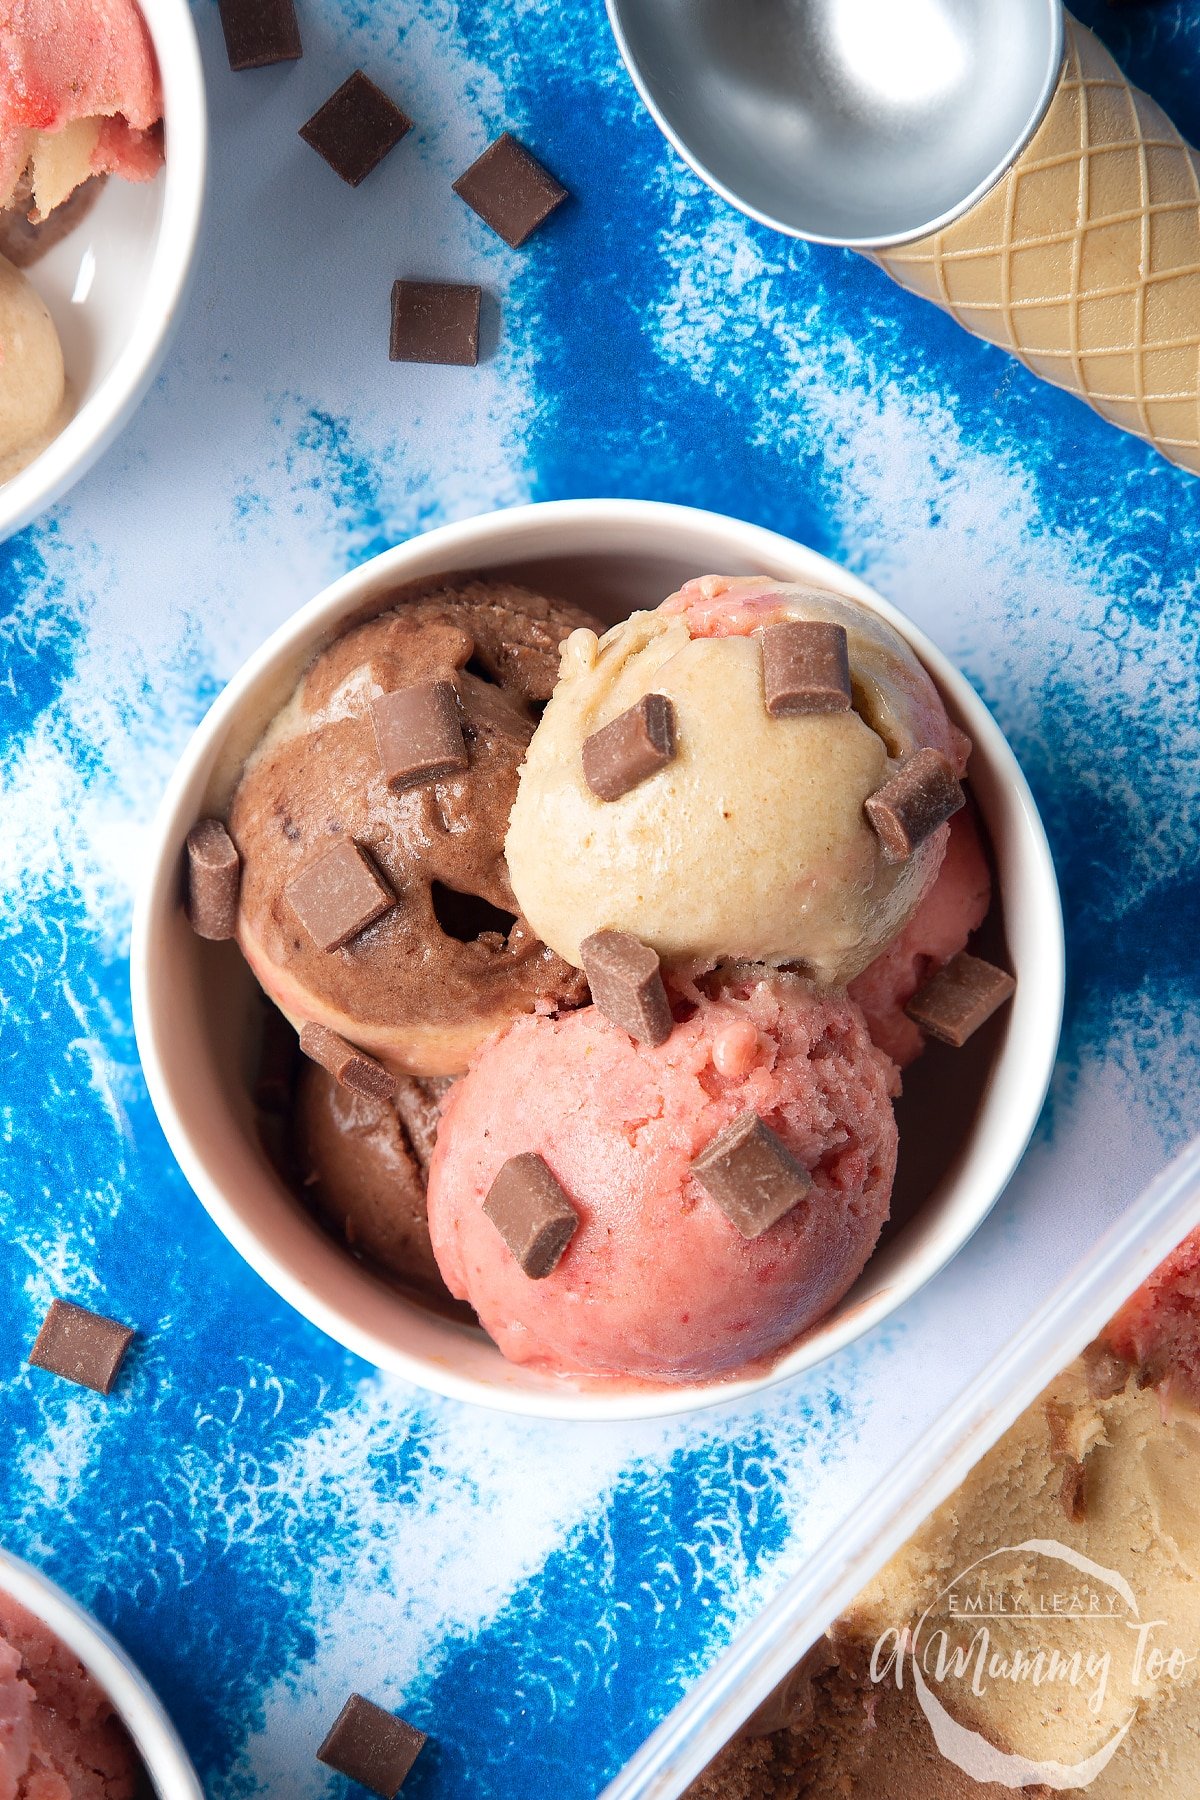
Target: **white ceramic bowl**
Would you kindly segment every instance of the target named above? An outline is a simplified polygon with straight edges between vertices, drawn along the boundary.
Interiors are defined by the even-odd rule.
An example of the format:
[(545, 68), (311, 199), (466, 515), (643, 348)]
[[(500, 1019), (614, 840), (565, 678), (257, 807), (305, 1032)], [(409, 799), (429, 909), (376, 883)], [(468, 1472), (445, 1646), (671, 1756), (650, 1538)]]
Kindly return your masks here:
[(53, 1582), (22, 1560), (0, 1548), (0, 1589), (45, 1623), (79, 1659), (104, 1690), (125, 1725), (147, 1769), (160, 1800), (203, 1800), (203, 1791), (186, 1752), (166, 1712), (142, 1674), (108, 1633)]
[(186, 0), (139, 0), (155, 49), (162, 78), (166, 164), (152, 183), (132, 183), (112, 176), (81, 223), (27, 272), (58, 326), (75, 409), (64, 428), (29, 466), (0, 486), (0, 542), (57, 500), (94, 463), (132, 416), (157, 371), (182, 308), (200, 230), (205, 180), (207, 133), (204, 86), (197, 40)]
[[(595, 500), (539, 504), (447, 525), (382, 554), (333, 584), (277, 631), (232, 680), (198, 728), (170, 784), (155, 825), (134, 921), (131, 971), (136, 1032), (150, 1094), (171, 1147), (211, 1216), (242, 1256), (288, 1301), (327, 1333), (373, 1363), (445, 1395), (519, 1413), (580, 1419), (647, 1417), (682, 1412), (738, 1396), (806, 1369), (878, 1323), (946, 1264), (993, 1206), (1025, 1148), (1046, 1092), (1060, 1031), (1064, 966), (1061, 910), (1051, 857), (1032, 797), (1007, 742), (966, 679), (904, 617), (842, 568), (772, 532), (716, 515), (652, 502)], [(847, 1298), (770, 1369), (720, 1383), (672, 1388), (575, 1385), (508, 1364), (485, 1336), (410, 1304), (341, 1249), (291, 1196), (260, 1148), (250, 1094), (261, 1016), (253, 980), (234, 945), (205, 943), (191, 932), (181, 905), (184, 839), (198, 817), (224, 808), (243, 760), (315, 651), (360, 615), (380, 610), (400, 582), (470, 571), (502, 573), (577, 601), (611, 621), (660, 600), (691, 576), (703, 573), (762, 574), (827, 586), (855, 597), (888, 619), (914, 646), (974, 746), (969, 778), (994, 848), (1009, 959), (1019, 981), (1012, 1006), (951, 1061), (925, 1057), (908, 1074), (901, 1118), (902, 1168), (893, 1209), (897, 1219)]]

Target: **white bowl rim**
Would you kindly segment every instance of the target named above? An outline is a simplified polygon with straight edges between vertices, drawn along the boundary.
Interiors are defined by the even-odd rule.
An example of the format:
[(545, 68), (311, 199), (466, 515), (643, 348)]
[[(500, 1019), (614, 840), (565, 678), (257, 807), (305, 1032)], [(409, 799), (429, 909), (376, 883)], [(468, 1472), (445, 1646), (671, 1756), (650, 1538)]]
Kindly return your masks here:
[[(150, 1097), (168, 1144), (210, 1217), (246, 1262), (290, 1305), (327, 1335), (371, 1364), (446, 1398), (522, 1416), (593, 1422), (669, 1417), (735, 1401), (796, 1376), (846, 1347), (903, 1305), (956, 1256), (1000, 1198), (1028, 1145), (1048, 1090), (1058, 1047), (1065, 993), (1065, 947), (1061, 904), (1051, 852), (1033, 796), (1008, 741), (966, 678), (910, 619), (843, 567), (774, 531), (713, 512), (659, 501), (596, 498), (547, 501), (481, 514), (421, 532), (347, 571), (287, 619), (236, 672), (196, 729), (172, 775), (152, 827), (146, 865), (135, 905), (130, 954), (134, 1030)], [(405, 580), (405, 561), (437, 551), (437, 567), (472, 569), (472, 549), (533, 524), (544, 533), (549, 556), (559, 529), (605, 524), (616, 534), (632, 522), (736, 534), (739, 552), (771, 562), (802, 556), (827, 572), (830, 586), (859, 598), (905, 636), (954, 708), (976, 747), (986, 741), (988, 762), (1001, 767), (1023, 822), (1045, 954), (1036, 994), (1022, 1003), (1036, 1007), (1037, 1028), (1022, 1046), (1020, 1116), (1002, 1154), (993, 1157), (988, 1197), (960, 1229), (910, 1255), (897, 1279), (812, 1338), (805, 1338), (766, 1369), (712, 1383), (654, 1387), (548, 1385), (544, 1388), (494, 1387), (382, 1341), (299, 1278), (243, 1219), (240, 1210), (208, 1175), (202, 1155), (177, 1114), (160, 1059), (151, 996), (150, 915), (164, 881), (178, 891), (178, 811), (196, 765), (225, 734), (246, 692), (271, 665), (321, 638), (382, 575)], [(1002, 1064), (1016, 1053), (1007, 1045)]]
[(187, 1752), (163, 1705), (138, 1667), (110, 1634), (56, 1583), (27, 1561), (0, 1547), (0, 1589), (42, 1621), (79, 1659), (104, 1690), (125, 1725), (162, 1800), (203, 1800), (203, 1791)]
[(207, 122), (204, 80), (198, 40), (186, 0), (137, 0), (154, 45), (162, 82), (167, 137), (161, 217), (150, 272), (123, 348), (96, 391), (31, 463), (0, 486), (0, 541), (22, 529), (56, 501), (92, 466), (130, 420), (161, 366), (183, 306), (201, 229), (206, 184)]

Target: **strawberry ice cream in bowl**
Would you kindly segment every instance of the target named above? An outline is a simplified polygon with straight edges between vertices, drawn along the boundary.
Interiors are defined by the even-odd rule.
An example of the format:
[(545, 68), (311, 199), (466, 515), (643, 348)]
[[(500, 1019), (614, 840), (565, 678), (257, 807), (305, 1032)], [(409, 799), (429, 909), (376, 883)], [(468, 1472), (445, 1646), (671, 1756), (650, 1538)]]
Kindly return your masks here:
[(165, 800), (133, 934), (134, 1019), (151, 1093), (183, 1169), (229, 1238), (286, 1297), (348, 1346), (438, 1391), (513, 1410), (573, 1417), (636, 1417), (696, 1408), (807, 1368), (891, 1312), (952, 1255), (998, 1197), (1036, 1122), (1055, 1053), (1062, 995), (1062, 927), (1050, 857), (1028, 790), (1002, 736), (970, 687), (921, 634), (844, 570), (772, 533), (685, 509), (632, 502), (562, 502), (449, 526), (378, 557), (300, 612), (236, 678), (197, 733)]
[(0, 1794), (11, 1800), (143, 1800), (150, 1792), (166, 1800), (201, 1800), (200, 1784), (168, 1717), (142, 1675), (103, 1629), (49, 1580), (24, 1561), (0, 1550)]
[(0, 15), (0, 537), (20, 527), (71, 485), (125, 423), (155, 372), (179, 312), (198, 236), (205, 169), (204, 95), (195, 33), (182, 0), (21, 0)]

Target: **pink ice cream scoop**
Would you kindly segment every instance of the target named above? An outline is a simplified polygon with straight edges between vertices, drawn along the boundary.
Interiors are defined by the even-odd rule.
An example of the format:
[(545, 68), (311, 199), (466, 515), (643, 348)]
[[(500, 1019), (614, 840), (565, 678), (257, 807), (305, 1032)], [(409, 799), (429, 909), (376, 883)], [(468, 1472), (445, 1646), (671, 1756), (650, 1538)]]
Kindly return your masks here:
[(945, 857), (934, 883), (901, 933), (849, 984), (848, 993), (864, 1013), (872, 1040), (903, 1069), (913, 1062), (925, 1047), (925, 1036), (903, 1009), (929, 978), (965, 948), (972, 932), (984, 921), (990, 904), (992, 882), (978, 829), (970, 810), (962, 810), (951, 819)]
[(158, 72), (146, 27), (132, 0), (19, 0), (0, 8), (0, 210), (12, 203), (19, 186), (28, 183), (34, 216), (43, 218), (90, 175), (113, 172), (134, 180), (149, 179), (162, 163), (162, 101)]
[(47, 1626), (8, 1596), (0, 1592), (0, 1800), (132, 1800), (144, 1782), (140, 1759), (106, 1695), (86, 1669)]
[(1200, 1229), (1195, 1230), (1158, 1266), (1104, 1330), (1102, 1341), (1117, 1354), (1138, 1367), (1141, 1377), (1157, 1386), (1166, 1410), (1181, 1399), (1194, 1409), (1200, 1409)]
[[(860, 1011), (840, 993), (820, 993), (794, 974), (744, 967), (706, 992), (694, 990), (695, 1006), (657, 1049), (639, 1043), (592, 1007), (562, 1017), (523, 1017), (487, 1045), (445, 1105), (429, 1179), (429, 1220), (435, 1254), (449, 1289), (470, 1302), (506, 1357), (558, 1373), (663, 1382), (706, 1381), (781, 1350), (828, 1311), (861, 1273), (887, 1217), (897, 1152), (894, 1065), (871, 1044)], [(690, 1167), (726, 1127), (754, 1111), (812, 1177), (808, 1193), (758, 1236), (744, 1237)], [(558, 1265), (540, 1280), (526, 1274), (483, 1207), (501, 1167), (528, 1151), (540, 1156), (570, 1200), (579, 1222)]]

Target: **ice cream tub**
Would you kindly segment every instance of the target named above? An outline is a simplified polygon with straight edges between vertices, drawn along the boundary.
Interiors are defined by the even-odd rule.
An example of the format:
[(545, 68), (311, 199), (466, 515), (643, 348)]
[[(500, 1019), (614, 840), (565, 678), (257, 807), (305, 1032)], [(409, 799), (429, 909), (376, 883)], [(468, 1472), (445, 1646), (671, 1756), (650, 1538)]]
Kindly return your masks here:
[[(943, 1266), (993, 1205), (1025, 1148), (1042, 1103), (1057, 1044), (1063, 977), (1062, 924), (1052, 863), (1032, 798), (1003, 736), (969, 684), (927, 638), (848, 572), (780, 536), (728, 518), (656, 503), (600, 500), (546, 503), (442, 527), (374, 558), (304, 607), (246, 664), (211, 710), (184, 754), (153, 829), (133, 931), (132, 976), (136, 1030), (151, 1095), (170, 1143), (193, 1187), (234, 1247), (307, 1318), (373, 1363), (449, 1396), (522, 1413), (578, 1419), (662, 1416), (730, 1399), (809, 1367), (881, 1320)], [(263, 1151), (250, 1096), (264, 1015), (251, 976), (233, 944), (204, 942), (190, 930), (181, 904), (185, 837), (200, 817), (223, 811), (244, 761), (312, 658), (354, 623), (383, 613), (406, 584), (473, 575), (522, 582), (616, 623), (638, 608), (650, 608), (697, 574), (799, 581), (848, 596), (898, 630), (919, 657), (952, 717), (974, 742), (969, 782), (994, 855), (1005, 954), (1018, 979), (1014, 1006), (934, 1078), (914, 1067), (903, 1098), (911, 1141), (935, 1147), (931, 1162), (914, 1155), (893, 1198), (893, 1224), (855, 1284), (825, 1317), (777, 1359), (720, 1379), (664, 1385), (590, 1384), (507, 1362), (479, 1330), (405, 1299), (346, 1251), (298, 1203)]]
[[(80, 1780), (98, 1783), (94, 1791), (145, 1793), (147, 1777), (158, 1800), (201, 1800), (202, 1788), (173, 1724), (142, 1673), (110, 1635), (54, 1583), (28, 1563), (0, 1547), (0, 1778), (12, 1777), (23, 1794), (26, 1776), (37, 1791), (82, 1791), (62, 1759), (77, 1756)], [(27, 1754), (33, 1757), (28, 1771), (18, 1766)]]
[[(602, 1800), (677, 1800), (726, 1746), (773, 1725), (781, 1704), (786, 1711), (792, 1671), (812, 1664), (826, 1632), (864, 1597), (880, 1593), (879, 1572), (1004, 1442), (1008, 1432), (1039, 1403), (1058, 1406), (1061, 1379), (1110, 1324), (1158, 1267), (1200, 1223), (1200, 1140), (1195, 1141), (1149, 1186), (931, 1429), (927, 1431), (721, 1657), (606, 1788)], [(933, 1703), (926, 1714), (945, 1778), (938, 1793), (996, 1792), (1032, 1784), (1038, 1792), (1080, 1789), (1114, 1779), (1107, 1762), (1120, 1746), (1123, 1719), (1097, 1730), (1092, 1764), (1002, 1768), (1000, 1758), (974, 1766), (975, 1739), (955, 1718), (941, 1718)], [(1034, 1557), (1056, 1559), (1055, 1594), (1088, 1590), (1104, 1615), (1130, 1610), (1139, 1626), (1139, 1586), (1152, 1585), (1146, 1545), (1109, 1559), (1114, 1566), (1090, 1566), (1051, 1532), (1034, 1549), (1018, 1544), (1026, 1571)], [(1174, 1409), (1168, 1392), (1138, 1392), (1146, 1375), (1140, 1369), (1129, 1380), (1129, 1395), (1152, 1422), (1144, 1435), (1171, 1422)], [(1122, 1382), (1108, 1380), (1109, 1350), (1095, 1352), (1099, 1377), (1093, 1391), (1106, 1396)], [(1063, 1407), (1064, 1482), (1071, 1467), (1071, 1420)], [(1177, 1662), (1195, 1658), (1196, 1644), (1177, 1645)], [(1072, 1620), (1070, 1647), (1077, 1647), (1084, 1628)], [(1138, 1628), (1121, 1634), (1135, 1654)], [(989, 1556), (1013, 1548), (988, 1544)], [(1054, 1498), (1070, 1512), (1071, 1495)], [(1019, 1642), (1028, 1651), (1033, 1640), (1021, 1633)], [(1101, 1787), (1095, 1791), (1151, 1791)]]

